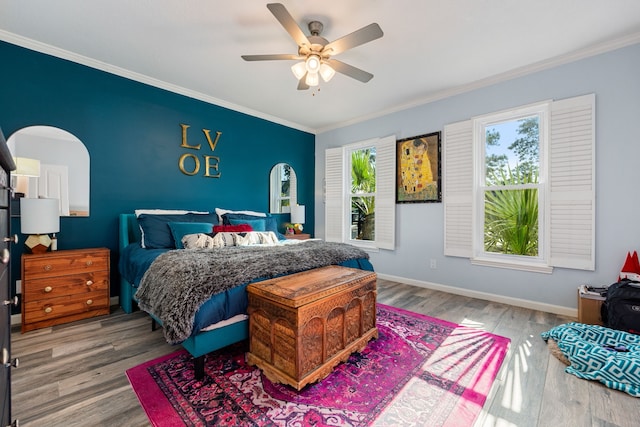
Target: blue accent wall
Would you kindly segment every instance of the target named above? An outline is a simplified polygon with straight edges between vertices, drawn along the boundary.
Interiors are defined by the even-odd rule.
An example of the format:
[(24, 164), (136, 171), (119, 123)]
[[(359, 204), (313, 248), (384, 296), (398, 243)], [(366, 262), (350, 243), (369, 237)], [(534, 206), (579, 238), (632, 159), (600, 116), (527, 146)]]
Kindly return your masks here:
[[(139, 208), (166, 208), (193, 209), (213, 211), (215, 207), (231, 209), (247, 209), (267, 212), (269, 207), (269, 172), (273, 165), (283, 161), (292, 165), (298, 178), (298, 202), (307, 206), (305, 231), (313, 234), (315, 137), (311, 134), (201, 101), (0, 41), (0, 59), (2, 66), (0, 81), (0, 126), (7, 138), (19, 129), (34, 125), (47, 125), (61, 128), (77, 136), (87, 147), (90, 157), (90, 216), (86, 218), (61, 218), (61, 229), (58, 238), (58, 249), (105, 247), (111, 248), (111, 295), (117, 295), (119, 277), (117, 271), (118, 250), (117, 215)], [(178, 168), (179, 157), (187, 152), (199, 155), (201, 162), (200, 174), (193, 176), (184, 175)], [(219, 156), (220, 179), (204, 177), (203, 155)], [(19, 256), (22, 250), (22, 244), (13, 246), (12, 287), (20, 274)], [(214, 152), (210, 150), (202, 128), (222, 133)], [(182, 136), (181, 124), (188, 124), (188, 145), (202, 144), (200, 151), (181, 148)], [(19, 218), (12, 219), (13, 232), (19, 234)], [(288, 221), (288, 215), (282, 215), (280, 222)]]

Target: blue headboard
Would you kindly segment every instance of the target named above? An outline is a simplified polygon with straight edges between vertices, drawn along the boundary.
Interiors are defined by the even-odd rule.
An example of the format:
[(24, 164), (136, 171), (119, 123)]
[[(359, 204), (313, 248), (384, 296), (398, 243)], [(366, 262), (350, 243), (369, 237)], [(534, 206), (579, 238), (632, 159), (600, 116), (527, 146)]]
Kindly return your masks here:
[(119, 249), (122, 250), (131, 243), (141, 241), (141, 232), (139, 227), (137, 221), (135, 214), (119, 214)]

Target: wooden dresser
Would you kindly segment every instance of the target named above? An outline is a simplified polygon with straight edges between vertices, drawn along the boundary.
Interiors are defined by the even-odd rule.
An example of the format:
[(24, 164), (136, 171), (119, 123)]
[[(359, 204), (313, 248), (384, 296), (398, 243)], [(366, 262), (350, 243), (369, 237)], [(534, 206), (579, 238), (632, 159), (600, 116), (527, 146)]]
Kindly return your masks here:
[(23, 254), (21, 264), (22, 296), (22, 332), (97, 316), (109, 314), (110, 300), (109, 282), (110, 272), (110, 258), (109, 249), (103, 248), (67, 250), (49, 252), (42, 254)]

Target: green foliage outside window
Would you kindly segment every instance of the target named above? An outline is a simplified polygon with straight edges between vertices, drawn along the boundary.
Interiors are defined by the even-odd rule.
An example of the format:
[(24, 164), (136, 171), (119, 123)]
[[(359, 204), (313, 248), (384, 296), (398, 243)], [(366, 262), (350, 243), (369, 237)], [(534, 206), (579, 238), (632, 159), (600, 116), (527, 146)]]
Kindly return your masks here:
[[(537, 116), (519, 120), (517, 131), (518, 136), (502, 153), (493, 152), (485, 158), (486, 184), (490, 189), (486, 190), (484, 196), (484, 250), (487, 252), (516, 255), (539, 256), (539, 221), (538, 190), (535, 186), (539, 181), (539, 147), (538, 120)], [(486, 128), (486, 147), (495, 147), (500, 145), (500, 133), (494, 128)], [(516, 160), (512, 167), (510, 161)]]

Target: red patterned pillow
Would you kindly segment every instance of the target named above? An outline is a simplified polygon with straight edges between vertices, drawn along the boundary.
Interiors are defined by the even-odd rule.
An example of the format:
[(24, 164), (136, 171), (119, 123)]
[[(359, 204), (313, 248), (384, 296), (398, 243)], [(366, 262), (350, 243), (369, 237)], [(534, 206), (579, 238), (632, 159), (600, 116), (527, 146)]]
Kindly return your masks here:
[(214, 225), (213, 228), (213, 233), (215, 234), (219, 232), (249, 232), (253, 231), (253, 228), (248, 224), (240, 224), (236, 225)]

